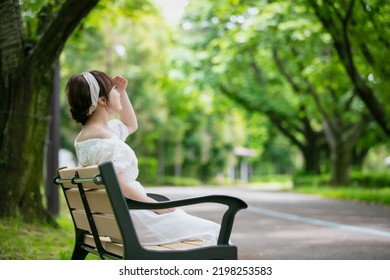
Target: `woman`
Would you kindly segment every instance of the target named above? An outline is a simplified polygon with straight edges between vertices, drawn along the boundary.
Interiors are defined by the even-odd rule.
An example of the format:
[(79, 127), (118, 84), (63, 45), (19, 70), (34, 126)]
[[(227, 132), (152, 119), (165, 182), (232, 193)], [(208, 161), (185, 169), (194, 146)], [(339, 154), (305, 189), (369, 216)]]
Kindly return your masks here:
[[(74, 120), (82, 124), (83, 128), (75, 139), (75, 148), (79, 163), (84, 166), (95, 165), (112, 160), (122, 192), (125, 197), (144, 202), (157, 202), (147, 196), (143, 186), (136, 180), (138, 175), (138, 164), (136, 156), (132, 149), (125, 142), (126, 138), (137, 130), (138, 126), (137, 119), (133, 108), (126, 91), (128, 81), (119, 75), (111, 79), (107, 74), (97, 70), (72, 76), (67, 82), (66, 89), (70, 111)], [(139, 241), (144, 245), (155, 245), (171, 243), (186, 240), (202, 240), (214, 245), (217, 241), (220, 226), (216, 223), (187, 214), (183, 210), (170, 208), (152, 211), (146, 210), (135, 210), (129, 211), (136, 228)], [(112, 118), (119, 114), (119, 119)]]

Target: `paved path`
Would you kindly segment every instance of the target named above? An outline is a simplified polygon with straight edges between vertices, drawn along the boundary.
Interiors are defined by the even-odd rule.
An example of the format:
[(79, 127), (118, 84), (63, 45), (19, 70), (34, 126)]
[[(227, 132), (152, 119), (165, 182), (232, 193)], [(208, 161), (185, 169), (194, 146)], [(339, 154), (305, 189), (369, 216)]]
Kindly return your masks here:
[[(242, 188), (214, 188), (200, 187), (194, 188), (165, 187), (161, 188), (148, 188), (148, 192), (155, 192), (164, 194), (172, 199), (211, 194), (223, 194), (239, 197), (248, 203), (249, 208), (238, 212), (231, 237), (232, 241), (239, 247), (239, 259), (296, 260), (373, 260), (377, 259), (390, 260), (390, 207), (361, 203), (319, 198), (320, 197), (277, 191), (264, 191)], [(219, 222), (225, 207), (212, 204), (202, 204), (185, 208), (189, 213)]]

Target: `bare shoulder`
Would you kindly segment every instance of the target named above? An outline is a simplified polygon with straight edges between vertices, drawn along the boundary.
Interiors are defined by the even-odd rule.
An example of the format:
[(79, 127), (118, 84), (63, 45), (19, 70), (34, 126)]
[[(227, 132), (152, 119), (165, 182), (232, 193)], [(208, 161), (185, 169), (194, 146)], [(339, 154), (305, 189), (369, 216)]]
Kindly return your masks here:
[(76, 141), (79, 142), (85, 141), (91, 139), (107, 139), (112, 137), (113, 135), (110, 131), (99, 126), (93, 125), (89, 126), (85, 126), (81, 131), (78, 136), (77, 135)]

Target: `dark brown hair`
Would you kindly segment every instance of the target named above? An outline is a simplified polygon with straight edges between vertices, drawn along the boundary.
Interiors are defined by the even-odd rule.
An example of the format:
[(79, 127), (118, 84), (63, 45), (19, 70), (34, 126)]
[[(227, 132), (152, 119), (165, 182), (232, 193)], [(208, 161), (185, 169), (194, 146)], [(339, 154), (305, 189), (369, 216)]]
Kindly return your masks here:
[[(92, 103), (91, 98), (89, 86), (82, 74), (71, 76), (68, 81), (66, 87), (66, 91), (69, 107), (72, 117), (75, 121), (84, 125), (87, 121), (89, 117), (88, 115), (89, 109)], [(109, 94), (114, 84), (112, 80), (108, 75), (100, 71), (94, 70), (89, 72), (95, 77), (99, 85), (100, 89), (99, 93), (99, 97), (104, 97), (109, 104)]]

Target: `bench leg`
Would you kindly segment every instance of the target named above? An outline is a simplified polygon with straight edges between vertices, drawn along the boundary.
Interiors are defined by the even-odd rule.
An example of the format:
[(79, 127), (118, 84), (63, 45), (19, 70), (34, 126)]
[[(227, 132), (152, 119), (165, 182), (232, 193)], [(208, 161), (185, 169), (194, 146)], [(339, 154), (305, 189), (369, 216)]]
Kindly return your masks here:
[(84, 260), (88, 254), (89, 252), (81, 248), (80, 245), (84, 239), (84, 231), (77, 229), (76, 228), (75, 237), (75, 244), (71, 259), (74, 260)]
[(75, 260), (85, 260), (85, 259), (89, 252), (88, 252), (84, 250), (76, 244), (73, 251), (72, 258), (70, 259)]

